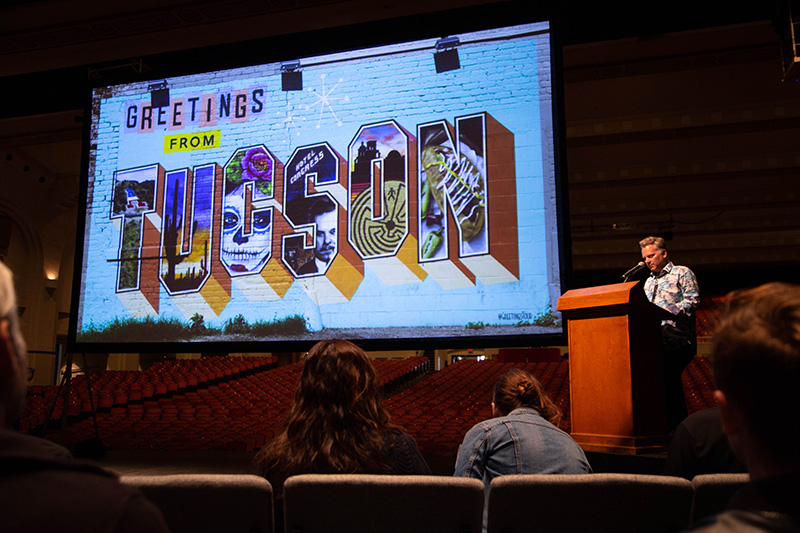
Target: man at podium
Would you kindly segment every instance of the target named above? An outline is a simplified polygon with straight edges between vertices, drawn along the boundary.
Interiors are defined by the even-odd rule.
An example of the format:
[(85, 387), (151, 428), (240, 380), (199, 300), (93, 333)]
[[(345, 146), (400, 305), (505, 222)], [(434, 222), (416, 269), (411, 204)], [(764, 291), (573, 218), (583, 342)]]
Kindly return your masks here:
[(666, 412), (668, 428), (671, 432), (688, 414), (680, 375), (695, 355), (697, 350), (696, 325), (696, 311), (699, 304), (699, 293), (695, 274), (687, 267), (673, 264), (668, 258), (666, 244), (663, 238), (650, 236), (639, 242), (643, 261), (651, 272), (644, 285), (644, 291), (648, 300), (673, 314), (675, 319), (662, 321), (661, 326), (666, 396)]

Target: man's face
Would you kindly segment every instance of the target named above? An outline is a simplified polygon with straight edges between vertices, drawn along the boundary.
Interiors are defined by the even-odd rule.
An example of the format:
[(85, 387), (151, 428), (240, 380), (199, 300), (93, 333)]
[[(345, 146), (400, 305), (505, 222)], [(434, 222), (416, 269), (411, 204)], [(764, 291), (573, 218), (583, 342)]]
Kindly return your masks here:
[(650, 244), (641, 249), (643, 260), (651, 272), (653, 272), (658, 275), (668, 262), (667, 257), (667, 251), (663, 249), (659, 249), (656, 245)]
[(337, 213), (335, 209), (334, 210), (317, 216), (315, 220), (316, 226), (315, 249), (315, 257), (327, 264), (336, 252), (336, 237)]
[[(241, 185), (225, 196), (224, 201), (221, 259), (234, 274), (241, 274), (258, 272), (267, 260), (269, 255), (271, 244), (270, 224), (271, 218), (268, 210), (245, 213), (245, 188)], [(249, 232), (245, 235), (245, 216), (252, 216)]]

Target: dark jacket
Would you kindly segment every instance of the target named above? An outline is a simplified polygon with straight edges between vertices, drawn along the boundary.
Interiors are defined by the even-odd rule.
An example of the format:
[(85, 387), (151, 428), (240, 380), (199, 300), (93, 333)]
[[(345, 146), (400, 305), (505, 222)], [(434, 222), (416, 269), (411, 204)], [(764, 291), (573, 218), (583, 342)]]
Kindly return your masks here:
[(49, 441), (6, 429), (0, 429), (0, 529), (5, 533), (18, 532), (57, 531), (61, 533), (80, 532), (165, 532), (169, 530), (160, 511), (135, 488), (121, 484), (116, 475), (88, 461), (75, 460), (64, 447)]

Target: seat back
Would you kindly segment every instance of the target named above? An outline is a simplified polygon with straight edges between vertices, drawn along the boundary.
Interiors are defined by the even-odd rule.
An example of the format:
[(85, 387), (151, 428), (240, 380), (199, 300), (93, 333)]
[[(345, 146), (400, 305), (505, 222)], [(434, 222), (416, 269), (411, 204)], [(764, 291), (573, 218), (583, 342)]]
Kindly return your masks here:
[(295, 533), (355, 533), (364, 532), (398, 533), (427, 532), (481, 533), (482, 513), (484, 497), (483, 485), (479, 480), (446, 476), (345, 474), (307, 474), (290, 477), (284, 485), (284, 509), (285, 531)]
[(167, 524), (174, 533), (220, 532), (273, 533), (273, 506), (271, 485), (262, 477), (246, 474), (179, 474), (175, 475), (126, 475), (121, 477), (121, 482), (138, 488), (161, 510)]
[(488, 504), (488, 533), (553, 532), (600, 532), (613, 531), (617, 533), (629, 531), (668, 532), (682, 530), (688, 526), (693, 490), (690, 481), (678, 477), (630, 474), (586, 474), (582, 475), (508, 475), (495, 478), (491, 483)]
[(735, 492), (749, 481), (749, 473), (718, 473), (716, 474), (706, 474), (695, 476), (691, 482), (694, 488), (694, 499), (691, 514), (691, 524), (695, 523), (706, 517), (722, 512)]

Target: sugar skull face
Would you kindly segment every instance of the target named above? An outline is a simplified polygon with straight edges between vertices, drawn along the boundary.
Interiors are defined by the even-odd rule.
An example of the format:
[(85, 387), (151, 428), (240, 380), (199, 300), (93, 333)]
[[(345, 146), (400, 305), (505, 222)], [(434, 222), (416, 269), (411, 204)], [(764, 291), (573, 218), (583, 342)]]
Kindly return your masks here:
[[(259, 272), (269, 258), (271, 247), (271, 212), (267, 210), (250, 210), (246, 213), (245, 185), (240, 185), (225, 196), (223, 208), (222, 241), (221, 260), (226, 265), (233, 275), (255, 273)], [(250, 217), (249, 222), (245, 217)]]

